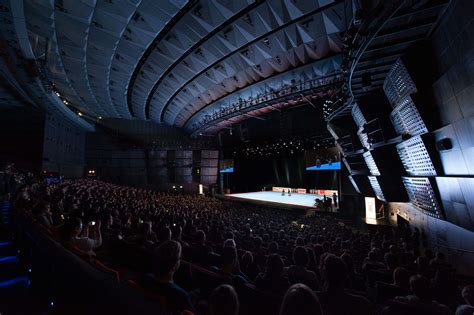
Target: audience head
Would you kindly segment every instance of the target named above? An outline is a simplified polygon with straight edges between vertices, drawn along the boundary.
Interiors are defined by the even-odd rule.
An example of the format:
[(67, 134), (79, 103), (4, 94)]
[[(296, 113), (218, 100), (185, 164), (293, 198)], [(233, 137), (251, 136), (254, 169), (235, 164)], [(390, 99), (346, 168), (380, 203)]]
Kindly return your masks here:
[(289, 288), (284, 296), (279, 315), (318, 315), (322, 314), (321, 306), (318, 299), (316, 295), (310, 288), (303, 284), (299, 283), (293, 285)]
[(154, 251), (154, 273), (158, 276), (173, 276), (174, 272), (178, 269), (180, 265), (181, 253), (181, 246), (179, 242), (171, 240), (167, 240)]
[(72, 218), (67, 219), (63, 226), (61, 228), (61, 233), (62, 237), (64, 240), (68, 240), (74, 237), (76, 237), (80, 235), (82, 231), (83, 227), (82, 221), (80, 218), (74, 217), (70, 217)]
[(224, 242), (223, 246), (224, 248), (229, 247), (236, 248), (236, 244), (234, 240), (235, 239), (226, 239)]
[(394, 270), (397, 266), (398, 263), (397, 256), (391, 253), (387, 253), (384, 255), (384, 259), (386, 267), (390, 270)]
[(332, 254), (330, 254), (325, 257), (324, 262), (323, 269), (323, 273), (328, 284), (330, 288), (331, 287), (337, 288), (338, 287), (342, 287), (345, 285), (347, 278), (347, 269), (345, 264), (342, 259)]
[(241, 260), (241, 264), (245, 266), (253, 263), (254, 259), (252, 253), (250, 251), (246, 251), (242, 256)]
[(428, 279), (418, 274), (417, 275), (411, 276), (410, 279), (410, 289), (414, 295), (418, 297), (421, 300), (428, 300), (432, 295), (432, 288)]
[(206, 235), (204, 231), (202, 230), (198, 230), (196, 234), (196, 237), (197, 243), (202, 244), (202, 245), (205, 244), (206, 240)]
[(462, 296), (466, 303), (472, 306), (474, 306), (474, 285), (467, 285), (469, 286), (465, 286), (462, 291)]
[(397, 267), (393, 272), (393, 279), (394, 285), (405, 288), (408, 288), (409, 286), (410, 273), (409, 272), (406, 268), (401, 267)]
[(274, 241), (269, 244), (268, 249), (270, 254), (278, 254), (279, 250), (279, 246), (277, 242)]
[(239, 301), (238, 296), (233, 287), (227, 284), (223, 284), (214, 289), (210, 297), (210, 303), (209, 307), (211, 315), (239, 315)]
[(171, 236), (172, 234), (170, 229), (166, 227), (164, 227), (159, 230), (158, 237), (159, 241), (163, 242), (171, 240)]
[(268, 256), (266, 264), (266, 274), (272, 276), (281, 276), (282, 273), (284, 268), (284, 264), (282, 258), (277, 254), (272, 254)]
[(224, 247), (222, 251), (221, 257), (222, 265), (225, 266), (235, 266), (237, 258), (237, 253), (235, 248), (233, 247)]
[(305, 267), (308, 265), (308, 254), (305, 248), (301, 246), (297, 246), (293, 251), (293, 258), (294, 264), (298, 266)]

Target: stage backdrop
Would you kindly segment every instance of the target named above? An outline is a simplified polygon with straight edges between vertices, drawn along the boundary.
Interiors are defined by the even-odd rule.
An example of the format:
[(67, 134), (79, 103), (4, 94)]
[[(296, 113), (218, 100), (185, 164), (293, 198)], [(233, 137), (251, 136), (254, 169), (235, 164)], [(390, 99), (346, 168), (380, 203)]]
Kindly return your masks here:
[(234, 192), (246, 192), (262, 190), (265, 185), (269, 190), (273, 186), (279, 186), (301, 188), (338, 189), (338, 171), (306, 171), (306, 163), (303, 155), (290, 158), (256, 158), (235, 159), (234, 166), (234, 173), (224, 175), (229, 177), (228, 186)]

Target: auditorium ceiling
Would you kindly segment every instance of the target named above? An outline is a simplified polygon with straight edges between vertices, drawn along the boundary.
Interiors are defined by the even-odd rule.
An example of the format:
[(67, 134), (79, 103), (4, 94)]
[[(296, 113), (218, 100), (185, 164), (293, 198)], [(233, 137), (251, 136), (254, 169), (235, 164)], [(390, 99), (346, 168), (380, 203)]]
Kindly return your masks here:
[(24, 0), (24, 11), (29, 42), (36, 57), (47, 58), (46, 68), (58, 94), (70, 104), (88, 115), (104, 118), (117, 118), (145, 120), (172, 125), (190, 130), (192, 125), (211, 110), (271, 87), (276, 87), (294, 78), (326, 76), (339, 70), (342, 36), (345, 29), (344, 1), (317, 0), (311, 1), (277, 0), (269, 1), (253, 0), (203, 0), (199, 1), (135, 0), (90, 0), (86, 1), (68, 0)]
[(305, 104), (322, 112), (323, 120), (314, 123), (322, 124), (345, 108), (348, 90), (357, 96), (368, 91), (363, 78), (370, 75), (369, 89), (379, 89), (389, 68), (404, 51), (430, 34), (448, 0), (403, 1), (297, 0), (12, 0), (0, 0), (0, 15), (2, 19), (0, 42), (1, 68), (0, 105), (15, 106), (26, 104), (61, 114), (88, 130), (94, 130), (94, 124), (124, 120), (162, 124), (177, 128), (192, 136), (215, 133), (250, 119), (265, 120), (266, 113), (284, 111), (288, 108)]

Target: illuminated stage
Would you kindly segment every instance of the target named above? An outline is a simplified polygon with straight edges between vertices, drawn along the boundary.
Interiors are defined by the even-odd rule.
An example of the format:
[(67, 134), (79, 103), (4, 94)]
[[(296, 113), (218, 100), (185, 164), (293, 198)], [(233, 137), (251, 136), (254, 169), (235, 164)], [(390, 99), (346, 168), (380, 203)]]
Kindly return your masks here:
[(316, 208), (314, 205), (316, 198), (323, 199), (323, 195), (313, 194), (306, 194), (292, 193), (290, 197), (286, 192), (284, 196), (281, 195), (281, 192), (265, 191), (258, 192), (242, 193), (228, 194), (224, 195), (230, 199), (244, 199), (250, 201), (258, 202), (275, 205), (284, 206), (311, 208)]

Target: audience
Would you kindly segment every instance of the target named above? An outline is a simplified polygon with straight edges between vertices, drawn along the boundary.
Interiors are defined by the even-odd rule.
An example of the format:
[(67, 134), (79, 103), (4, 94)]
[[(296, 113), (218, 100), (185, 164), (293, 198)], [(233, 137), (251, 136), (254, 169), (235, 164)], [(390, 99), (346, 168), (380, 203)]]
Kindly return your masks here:
[(239, 301), (238, 296), (233, 287), (229, 285), (221, 285), (215, 289), (214, 289), (210, 297), (210, 308), (209, 306), (210, 315), (239, 315)]
[(336, 315), (351, 314), (355, 315), (360, 314), (372, 314), (371, 303), (364, 297), (352, 294), (347, 291), (346, 288), (348, 274), (347, 273), (347, 268), (342, 259), (332, 254), (330, 254), (325, 257), (323, 265), (323, 273), (326, 284), (326, 290), (319, 294), (321, 304), (324, 314)]
[(428, 279), (420, 275), (415, 275), (410, 278), (410, 289), (412, 293), (411, 295), (395, 297), (393, 305), (389, 309), (389, 314), (393, 313), (397, 314), (401, 312), (412, 314), (450, 314), (452, 313), (447, 306), (440, 304), (433, 300), (433, 289)]
[(183, 289), (174, 282), (174, 275), (180, 266), (181, 254), (182, 247), (178, 241), (169, 240), (160, 245), (154, 252), (154, 269), (153, 274), (149, 274), (145, 275), (142, 281), (143, 287), (148, 289), (166, 298), (168, 308), (173, 311), (182, 311), (186, 310), (193, 311), (194, 307), (191, 301), (190, 295)]
[(291, 284), (302, 283), (308, 286), (313, 290), (319, 289), (319, 282), (316, 275), (313, 271), (307, 270), (309, 259), (307, 249), (301, 246), (299, 246), (294, 249), (293, 254), (293, 260), (294, 264), (286, 268), (286, 274)]
[(64, 242), (73, 249), (78, 250), (88, 255), (95, 255), (94, 249), (100, 247), (102, 243), (102, 238), (100, 229), (101, 221), (94, 222), (94, 221), (89, 222), (84, 228), (81, 218), (70, 218), (62, 227), (62, 232), (61, 232)]
[(466, 303), (466, 304), (461, 305), (457, 308), (456, 313), (455, 315), (470, 315), (474, 314), (474, 285), (470, 285), (465, 287), (464, 287), (462, 291), (462, 296)]
[[(335, 315), (340, 314), (372, 314), (386, 306), (383, 312), (393, 314), (414, 312), (440, 314), (457, 312), (464, 315), (473, 310), (472, 287), (466, 287), (461, 293), (467, 304), (462, 305), (461, 296), (453, 277), (454, 272), (444, 256), (421, 247), (421, 234), (399, 233), (391, 228), (362, 232), (329, 215), (321, 214), (305, 217), (294, 213), (224, 202), (214, 198), (195, 195), (175, 195), (122, 186), (93, 180), (65, 180), (58, 183), (35, 183), (24, 187), (17, 196), (14, 207), (28, 214), (68, 248), (78, 253), (107, 260), (130, 256), (131, 264), (126, 264), (132, 275), (143, 273), (140, 283), (143, 288), (163, 297), (172, 312), (195, 311), (201, 301), (209, 301), (209, 313), (214, 314), (236, 314), (239, 309), (238, 292), (243, 311), (253, 310), (239, 292), (244, 287), (256, 286), (260, 292), (284, 299), (280, 314), (321, 314)], [(206, 290), (201, 290), (200, 283), (190, 271), (194, 266), (208, 269), (209, 276), (228, 277), (236, 289), (216, 283)], [(153, 264), (146, 268), (147, 259), (153, 257)], [(112, 264), (120, 265), (120, 258)]]
[(284, 264), (282, 258), (277, 254), (272, 254), (268, 256), (265, 271), (257, 276), (255, 283), (257, 287), (271, 291), (277, 294), (283, 294), (287, 290), (290, 285), (288, 280), (283, 274), (284, 268)]
[(320, 303), (315, 293), (307, 286), (303, 284), (293, 284), (288, 290), (284, 296), (279, 315), (319, 315), (323, 314), (321, 308)]

